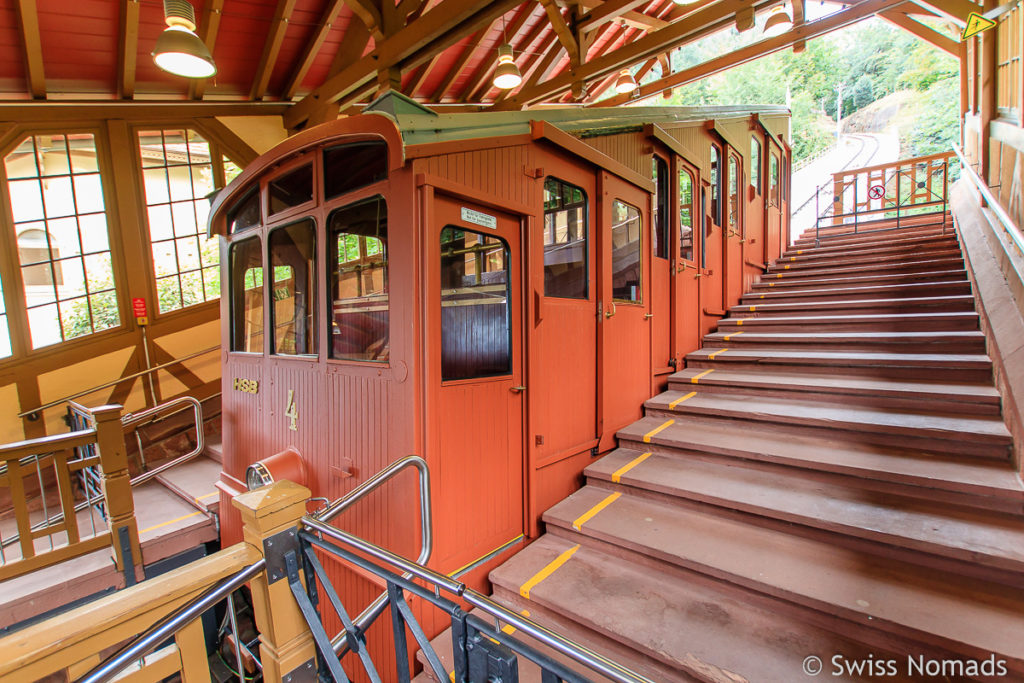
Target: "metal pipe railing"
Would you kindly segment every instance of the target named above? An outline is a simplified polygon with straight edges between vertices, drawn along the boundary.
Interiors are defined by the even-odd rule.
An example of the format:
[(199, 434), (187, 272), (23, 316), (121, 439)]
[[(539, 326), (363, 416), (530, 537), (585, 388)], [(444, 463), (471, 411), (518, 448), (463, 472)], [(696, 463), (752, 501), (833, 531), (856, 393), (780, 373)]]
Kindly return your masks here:
[(301, 519), (306, 527), (334, 540), (345, 544), (381, 562), (387, 563), (411, 577), (415, 577), (433, 586), (435, 591), (442, 588), (492, 617), (512, 626), (542, 643), (592, 670), (618, 683), (652, 683), (650, 680), (583, 646), (521, 615), (517, 614), (460, 582), (421, 565), (403, 558), (388, 550), (324, 523), (312, 516), (308, 515)]
[(988, 207), (999, 220), (1017, 248), (1024, 254), (1024, 238), (1021, 233), (1021, 229), (1005, 210), (986, 183), (974, 169), (966, 158), (961, 147), (954, 143), (953, 149), (967, 178), (975, 185), (987, 203)]
[(152, 408), (136, 413), (129, 413), (122, 418), (122, 426), (138, 428), (141, 424), (149, 421), (164, 413), (171, 415), (186, 409), (186, 405), (191, 406), (193, 411), (196, 430), (196, 444), (193, 450), (174, 459), (160, 466), (133, 477), (131, 481), (132, 486), (136, 486), (172, 468), (189, 461), (201, 454), (205, 448), (204, 420), (201, 401), (188, 395), (164, 403)]
[[(156, 649), (160, 644), (246, 583), (264, 571), (267, 562), (263, 558), (223, 581), (211, 590), (196, 598), (163, 619), (114, 655), (78, 679), (78, 683), (101, 683), (112, 680), (116, 676), (127, 666)], [(234, 638), (239, 638), (237, 631)]]
[(166, 368), (197, 357), (221, 349), (220, 344), (144, 370), (68, 395), (61, 398), (22, 412), (17, 415), (18, 419), (32, 416), (48, 409), (87, 395), (96, 391), (114, 386), (128, 380), (134, 379)]

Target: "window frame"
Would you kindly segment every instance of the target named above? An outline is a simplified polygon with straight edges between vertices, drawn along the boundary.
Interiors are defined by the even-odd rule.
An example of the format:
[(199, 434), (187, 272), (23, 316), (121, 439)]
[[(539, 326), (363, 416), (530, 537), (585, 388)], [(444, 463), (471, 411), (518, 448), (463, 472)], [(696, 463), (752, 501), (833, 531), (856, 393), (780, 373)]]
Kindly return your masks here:
[(756, 135), (751, 135), (750, 167), (751, 169), (749, 186), (754, 189), (755, 197), (763, 195), (763, 179), (761, 169), (763, 157), (763, 145)]
[(320, 357), (320, 334), (319, 293), (315, 291), (308, 298), (309, 304), (313, 309), (311, 315), (312, 323), (310, 327), (315, 351), (311, 353), (299, 354), (280, 353), (276, 347), (276, 308), (272, 293), (274, 282), (271, 260), (271, 239), (274, 233), (309, 221), (314, 242), (312, 264), (311, 268), (314, 288), (319, 288), (321, 283), (319, 232), (319, 226), (315, 215), (307, 214), (296, 218), (289, 222), (279, 222), (267, 227), (263, 236), (264, 290), (265, 307), (264, 316), (264, 330), (272, 332), (264, 346), (266, 358), (293, 358), (307, 361)]
[[(585, 188), (555, 175), (546, 175), (543, 181), (553, 180), (565, 186), (580, 190), (583, 197), (583, 224), (585, 235), (584, 240), (584, 272), (585, 276), (584, 289), (585, 293), (583, 297), (573, 297), (548, 294), (546, 286), (546, 277), (543, 296), (547, 298), (578, 301), (589, 301), (591, 297), (591, 264), (592, 260), (590, 250), (592, 233), (591, 226), (590, 197)], [(546, 231), (546, 218), (549, 212), (543, 206), (543, 194), (544, 190), (542, 184), (542, 218), (540, 225), (541, 231)], [(543, 258), (547, 245), (545, 239), (542, 233), (541, 246)], [(542, 262), (542, 269), (547, 267)], [(563, 208), (556, 211), (567, 210)]]
[[(672, 259), (672, 200), (671, 173), (668, 161), (658, 154), (652, 154), (652, 174), (657, 169), (657, 178), (655, 178), (655, 191), (652, 197), (652, 218), (651, 222), (652, 252), (653, 257), (668, 260)], [(661, 183), (657, 180), (661, 178), (665, 178)], [(658, 250), (662, 247), (663, 256)]]
[(683, 205), (680, 184), (681, 177), (685, 173), (690, 179), (690, 219), (691, 237), (690, 258), (688, 259), (680, 254), (676, 255), (678, 259), (684, 262), (695, 266), (698, 260), (697, 237), (700, 229), (698, 215), (700, 210), (698, 196), (700, 190), (699, 177), (695, 169), (678, 157), (676, 163), (676, 175), (674, 188), (676, 203), (675, 217), (679, 225), (680, 250), (682, 246), (682, 213)]
[[(744, 186), (743, 169), (743, 160), (739, 153), (730, 147), (727, 153), (727, 162), (726, 166), (728, 175), (726, 182), (726, 218), (727, 226), (732, 234), (745, 238), (746, 230), (743, 209), (744, 200), (742, 196), (742, 190)], [(733, 216), (732, 196), (735, 196), (735, 221), (731, 220)], [(732, 192), (735, 183), (735, 195)]]
[(710, 170), (709, 177), (711, 193), (709, 200), (712, 223), (718, 227), (725, 228), (724, 200), (725, 190), (724, 178), (726, 171), (724, 148), (719, 142), (710, 142), (709, 163)]
[[(226, 265), (222, 265), (222, 282), (224, 270), (227, 270), (227, 280), (229, 284), (228, 299), (228, 354), (240, 355), (244, 357), (270, 357), (268, 350), (268, 303), (267, 270), (268, 256), (265, 235), (260, 231), (247, 231), (243, 232), (244, 237), (231, 241), (224, 250), (227, 256)], [(253, 240), (258, 242), (263, 280), (261, 296), (262, 302), (261, 314), (263, 325), (263, 338), (260, 351), (248, 351), (236, 350), (235, 323), (236, 305), (233, 287), (232, 258), (232, 253), (241, 243)]]
[[(614, 296), (614, 272), (609, 274), (609, 284), (612, 294), (611, 300), (616, 304), (644, 306), (644, 248), (644, 237), (643, 214), (641, 208), (613, 195), (610, 206), (612, 222), (614, 224), (614, 216), (615, 204), (619, 203), (636, 211), (637, 217), (640, 222), (638, 252), (639, 256), (638, 267), (638, 299), (619, 299)], [(609, 248), (614, 254), (614, 245), (609, 242)], [(613, 225), (609, 225), (609, 232), (613, 229)]]

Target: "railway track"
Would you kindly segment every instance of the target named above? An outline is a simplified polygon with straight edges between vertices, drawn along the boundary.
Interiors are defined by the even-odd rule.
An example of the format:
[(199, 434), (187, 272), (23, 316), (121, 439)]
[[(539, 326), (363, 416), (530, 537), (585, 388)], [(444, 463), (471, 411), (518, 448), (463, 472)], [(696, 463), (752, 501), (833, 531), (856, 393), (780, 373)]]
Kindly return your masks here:
[[(858, 168), (870, 165), (880, 147), (880, 142), (877, 136), (870, 134), (851, 134), (846, 137), (851, 138), (860, 143), (859, 147), (846, 163), (832, 173), (837, 173), (852, 167)], [(794, 217), (803, 210), (818, 196), (821, 201), (819, 205), (828, 206), (832, 199), (833, 190), (831, 182), (819, 187), (817, 192), (812, 194), (798, 207), (791, 212)]]

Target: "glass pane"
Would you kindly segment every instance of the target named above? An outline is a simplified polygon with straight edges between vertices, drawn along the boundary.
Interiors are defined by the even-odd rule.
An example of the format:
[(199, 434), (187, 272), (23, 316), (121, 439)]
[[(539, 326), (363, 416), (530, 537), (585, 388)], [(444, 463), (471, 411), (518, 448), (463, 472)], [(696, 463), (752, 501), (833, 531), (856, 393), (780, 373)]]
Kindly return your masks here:
[(507, 244), (497, 237), (449, 227), (441, 231), (441, 360), (443, 381), (508, 374), (511, 370), (510, 318), (510, 256)]
[(105, 214), (101, 213), (78, 217), (79, 228), (84, 253), (95, 253), (109, 250), (108, 231)]
[(151, 240), (162, 240), (171, 238), (173, 235), (173, 227), (170, 208), (166, 203), (148, 207), (148, 218)]
[(50, 246), (54, 258), (64, 257), (81, 253), (78, 225), (78, 221), (72, 217), (47, 221), (47, 230), (50, 236)]
[(206, 300), (218, 298), (220, 294), (220, 271), (219, 267), (216, 266), (207, 268), (202, 271)]
[(655, 156), (652, 165), (653, 178), (655, 182), (655, 200), (653, 206), (654, 212), (652, 217), (653, 225), (653, 242), (654, 256), (661, 258), (669, 258), (669, 223), (670, 219), (669, 204), (669, 189), (670, 179), (666, 162), (660, 158)]
[(215, 236), (210, 238), (201, 239), (201, 244), (200, 253), (203, 267), (219, 264), (219, 238)]
[(196, 218), (193, 203), (190, 201), (171, 203), (171, 209), (174, 232), (175, 236), (196, 235), (197, 231)]
[(317, 353), (315, 336), (316, 324), (315, 311), (316, 305), (315, 228), (312, 220), (306, 219), (299, 223), (276, 229), (270, 233), (268, 246), (270, 262), (274, 275), (272, 290), (272, 323), (274, 332), (272, 352), (277, 354), (298, 355)]
[(191, 200), (193, 197), (193, 182), (189, 166), (172, 166), (167, 169), (167, 176), (169, 185), (170, 201), (178, 201)]
[(770, 157), (769, 182), (769, 198), (771, 205), (776, 207), (780, 205), (779, 196), (779, 161), (777, 155), (771, 154)]
[(198, 199), (204, 198), (214, 190), (214, 185), (212, 173), (212, 167), (209, 163), (192, 166), (192, 191), (193, 197)]
[(160, 279), (156, 282), (157, 286), (159, 309), (161, 313), (176, 310), (182, 307), (179, 279), (177, 275)]
[(170, 241), (154, 242), (152, 248), (154, 271), (157, 277), (165, 276), (174, 274), (178, 272), (174, 242)]
[(176, 240), (176, 247), (178, 259), (178, 266), (181, 271), (195, 270), (200, 268), (199, 246), (196, 237), (188, 237)]
[(227, 219), (229, 232), (233, 233), (259, 225), (261, 218), (259, 187), (255, 187), (228, 212)]
[(70, 175), (70, 168), (67, 150), (67, 140), (62, 134), (53, 136), (41, 136), (36, 138), (36, 144), (39, 155), (41, 175), (46, 176)]
[(22, 277), (26, 295), (27, 305), (31, 306), (56, 301), (56, 291), (54, 287), (54, 281), (53, 264), (48, 262), (37, 265), (22, 267)]
[(750, 159), (751, 169), (751, 177), (750, 184), (755, 190), (758, 195), (762, 194), (761, 179), (761, 143), (756, 139), (751, 137), (751, 155)]
[(330, 268), (332, 307), (330, 357), (351, 360), (388, 361), (389, 356), (389, 311), (387, 239), (387, 206), (382, 198), (376, 197), (370, 200), (338, 209), (332, 213), (328, 223), (330, 238), (328, 245), (331, 258)]
[(120, 320), (115, 291), (107, 291), (92, 295), (89, 297), (93, 320), (94, 331), (98, 331), (111, 328), (120, 325)]
[(12, 207), (12, 214), (15, 223), (40, 220), (44, 217), (42, 198), (40, 183), (36, 178), (31, 180), (9, 181), (8, 186)]
[(388, 172), (387, 160), (388, 156), (386, 142), (363, 142), (333, 147), (325, 149), (323, 158), (325, 198), (329, 199), (387, 178)]
[(263, 270), (260, 238), (251, 238), (232, 244), (230, 251), (231, 324), (232, 338), (231, 351), (263, 353)]
[(680, 169), (678, 173), (680, 214), (679, 218), (680, 230), (680, 258), (692, 261), (693, 257), (693, 177), (686, 169)]
[(82, 260), (76, 257), (55, 262), (55, 272), (59, 273), (58, 280), (60, 298), (64, 299), (85, 294), (86, 290), (85, 274)]
[(588, 225), (587, 198), (582, 189), (549, 176), (544, 183), (544, 264), (545, 296), (584, 299), (588, 298), (588, 244), (589, 234)]
[(308, 164), (283, 175), (268, 184), (269, 215), (273, 215), (288, 208), (300, 205), (312, 200), (312, 165)]
[(54, 303), (27, 310), (32, 345), (34, 349), (58, 343), (62, 341), (60, 321), (58, 308)]
[(711, 152), (710, 182), (711, 186), (711, 213), (714, 223), (718, 225), (722, 224), (721, 204), (720, 200), (721, 192), (720, 182), (721, 184), (721, 153), (718, 147), (711, 145)]
[(164, 166), (166, 162), (161, 131), (142, 131), (138, 133), (139, 139), (140, 154), (143, 167)]
[(612, 278), (613, 298), (618, 301), (637, 302), (641, 301), (641, 250), (642, 246), (641, 231), (641, 218), (639, 209), (616, 199), (612, 206)]
[(200, 272), (196, 271), (182, 274), (181, 279), (182, 300), (184, 307), (204, 302), (204, 294)]
[(84, 257), (85, 263), (87, 282), (89, 292), (94, 293), (105, 289), (109, 289), (113, 287), (113, 277), (111, 265), (111, 260), (109, 252), (90, 255)]
[(64, 339), (70, 339), (91, 333), (93, 329), (87, 297), (81, 297), (62, 302), (60, 306), (61, 323)]
[(5, 170), (8, 180), (23, 178), (35, 178), (39, 176), (36, 160), (36, 152), (33, 138), (27, 138), (5, 158)]
[(241, 167), (229, 160), (224, 160), (224, 167), (225, 181), (229, 183), (242, 172)]
[(75, 199), (77, 203), (77, 212), (81, 214), (103, 212), (105, 208), (103, 198), (101, 181), (99, 174), (74, 176), (74, 183)]
[(143, 170), (144, 184), (147, 204), (154, 204), (165, 203), (169, 201), (169, 193), (168, 186), (167, 171), (162, 168), (148, 168)]
[(739, 165), (737, 157), (730, 153), (729, 160), (729, 185), (728, 208), (728, 222), (729, 228), (734, 230), (737, 228), (739, 211)]
[(7, 315), (0, 315), (0, 357), (7, 357), (12, 355), (12, 350)]

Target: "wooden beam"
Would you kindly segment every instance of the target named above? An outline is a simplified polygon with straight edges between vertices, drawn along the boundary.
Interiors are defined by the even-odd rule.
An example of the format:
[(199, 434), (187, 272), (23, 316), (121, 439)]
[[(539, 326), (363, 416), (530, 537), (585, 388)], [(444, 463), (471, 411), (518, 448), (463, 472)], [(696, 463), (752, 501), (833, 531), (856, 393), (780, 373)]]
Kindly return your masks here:
[(333, 25), (345, 0), (331, 0), (324, 12), (311, 39), (307, 42), (297, 65), (285, 87), (283, 98), (289, 100), (293, 98), (313, 63)]
[(735, 12), (749, 5), (746, 0), (723, 0), (698, 10), (659, 30), (653, 32), (619, 49), (588, 61), (578, 69), (576, 74), (564, 74), (543, 83), (539, 83), (502, 102), (500, 108), (504, 110), (520, 108), (553, 96), (566, 90), (577, 77), (587, 80), (603, 77), (638, 61), (648, 59), (684, 43), (704, 30), (712, 28), (724, 20), (731, 20)]
[(312, 110), (326, 103), (342, 100), (372, 81), (381, 67), (400, 64), (405, 69), (413, 68), (426, 61), (437, 51), (445, 49), (490, 24), (507, 11), (521, 4), (521, 0), (497, 0), (481, 5), (480, 0), (445, 0), (377, 46), (371, 53), (329, 79), (293, 107), (285, 118), (286, 126), (293, 129), (305, 122)]
[(356, 18), (352, 18), (349, 23), (343, 36), (342, 41), (329, 69), (328, 78), (332, 77), (354, 64), (362, 57), (371, 39), (370, 31), (363, 23)]
[(569, 56), (570, 62), (574, 65), (580, 64), (580, 52), (579, 45), (573, 31), (572, 31), (554, 0), (540, 0), (552, 27)]
[[(484, 58), (473, 73), (468, 82), (461, 92), (457, 101), (461, 103), (478, 99), (489, 90), (489, 86), (481, 93), (477, 93), (487, 85), (496, 67), (497, 55), (494, 51), (494, 57), (490, 59)], [(532, 14), (532, 5), (527, 4), (526, 8), (516, 16), (510, 24), (503, 28), (504, 35), (514, 38)]]
[[(618, 17), (628, 25), (638, 29), (647, 31), (658, 30), (667, 26), (669, 22), (668, 21), (633, 10), (629, 10), (621, 13)], [(580, 0), (578, 5), (582, 8), (589, 11), (593, 11), (601, 7), (603, 4), (602, 0)]]
[(662, 78), (640, 87), (637, 97), (617, 96), (590, 106), (601, 107), (616, 106), (634, 99), (643, 99), (659, 93), (709, 76), (789, 47), (801, 40), (809, 40), (836, 30), (892, 7), (892, 0), (863, 0), (863, 1), (811, 23), (806, 23), (779, 36), (762, 40), (729, 53)]
[(290, 19), (295, 7), (297, 0), (278, 0), (278, 2), (261, 58), (256, 73), (250, 93), (250, 100), (261, 100), (265, 95)]
[[(792, 17), (794, 27), (802, 25), (805, 23), (805, 7), (804, 0), (792, 0)], [(793, 45), (793, 52), (798, 53), (803, 52), (806, 46), (806, 41), (799, 41)]]
[(966, 26), (968, 15), (973, 12), (981, 13), (982, 9), (980, 5), (969, 0), (910, 0), (915, 4), (928, 10), (935, 10), (942, 16), (953, 20), (958, 26), (962, 28)]
[(355, 16), (359, 18), (368, 29), (376, 42), (384, 40), (385, 35), (381, 11), (372, 0), (345, 0), (345, 4), (349, 6)]
[(890, 10), (879, 13), (882, 18), (898, 27), (907, 31), (958, 59), (960, 55), (960, 46), (959, 42), (915, 20), (903, 12), (895, 10)]
[(45, 76), (37, 11), (36, 0), (17, 0), (15, 5), (22, 41), (23, 52), (26, 68), (26, 77), (31, 95), (36, 99), (45, 99), (46, 95)]
[(650, 0), (607, 0), (582, 15), (577, 23), (577, 28), (581, 31), (588, 32), (598, 28), (610, 21), (620, 17), (625, 13), (647, 4)]
[(121, 34), (122, 38), (119, 44), (117, 94), (119, 99), (133, 99), (135, 90), (135, 75), (138, 46), (139, 15), (140, 5), (138, 0), (121, 0), (120, 19)]
[(407, 96), (414, 98), (416, 92), (423, 84), (426, 80), (430, 72), (436, 65), (442, 53), (438, 53), (429, 61), (420, 67), (419, 71), (409, 84)]
[(462, 70), (472, 55), (479, 46), (480, 42), (487, 33), (487, 29), (483, 29), (471, 37), (467, 44), (440, 84), (434, 91), (430, 99), (435, 103), (439, 103), (443, 100), (448, 89), (452, 83)]
[(69, 122), (100, 121), (107, 119), (132, 119), (162, 121), (177, 120), (207, 116), (270, 116), (283, 115), (292, 105), (283, 103), (243, 102), (156, 102), (136, 100), (132, 102), (84, 102), (72, 101), (11, 104), (0, 104), (0, 119), (22, 123), (68, 124)]
[[(202, 20), (197, 33), (209, 50), (213, 54), (223, 8), (224, 0), (207, 0), (204, 7)], [(189, 99), (202, 99), (209, 79), (193, 80), (189, 87)]]

